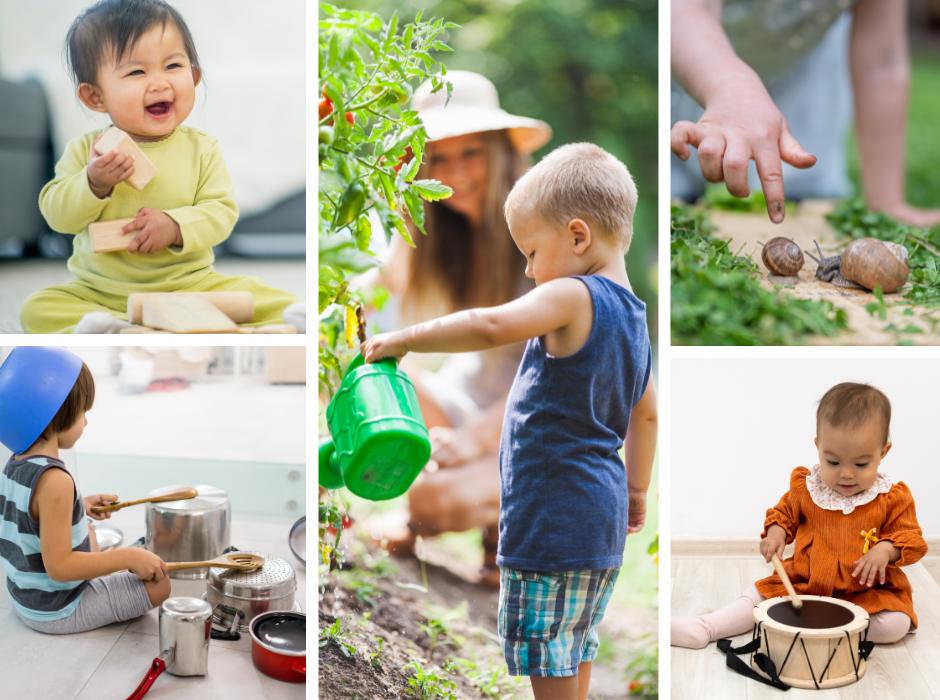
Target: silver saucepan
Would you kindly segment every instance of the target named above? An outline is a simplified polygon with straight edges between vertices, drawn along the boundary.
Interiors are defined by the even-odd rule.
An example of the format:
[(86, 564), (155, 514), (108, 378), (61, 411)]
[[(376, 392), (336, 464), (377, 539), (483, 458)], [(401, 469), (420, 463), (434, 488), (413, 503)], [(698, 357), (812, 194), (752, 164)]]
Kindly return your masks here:
[[(176, 562), (204, 561), (220, 556), (231, 543), (231, 505), (226, 492), (212, 486), (202, 485), (194, 487), (200, 495), (191, 499), (146, 504), (146, 523), (145, 548), (156, 554), (165, 561)], [(206, 578), (208, 571), (207, 567), (169, 572), (170, 577), (177, 579), (199, 579)], [(180, 490), (183, 486), (175, 485), (153, 490), (147, 497), (156, 496)]]

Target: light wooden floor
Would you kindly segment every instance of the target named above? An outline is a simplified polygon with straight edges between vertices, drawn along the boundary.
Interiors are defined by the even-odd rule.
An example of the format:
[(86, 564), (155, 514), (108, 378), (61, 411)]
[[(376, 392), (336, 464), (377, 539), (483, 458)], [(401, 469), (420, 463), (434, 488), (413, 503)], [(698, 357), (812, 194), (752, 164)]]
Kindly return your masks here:
[[(671, 647), (671, 700), (765, 700), (769, 698), (794, 700), (940, 700), (940, 558), (933, 557), (904, 569), (912, 584), (919, 627), (916, 633), (893, 645), (877, 645), (868, 661), (868, 672), (859, 682), (837, 689), (823, 691), (792, 689), (786, 693), (739, 675), (726, 668), (725, 658), (713, 643), (701, 651)], [(704, 558), (672, 558), (671, 575), (672, 617), (690, 617), (711, 612), (737, 599), (751, 583), (773, 572), (773, 568), (759, 559), (708, 557)], [(733, 639), (733, 646), (737, 647), (751, 641), (749, 632)], [(741, 656), (747, 664), (750, 656)]]

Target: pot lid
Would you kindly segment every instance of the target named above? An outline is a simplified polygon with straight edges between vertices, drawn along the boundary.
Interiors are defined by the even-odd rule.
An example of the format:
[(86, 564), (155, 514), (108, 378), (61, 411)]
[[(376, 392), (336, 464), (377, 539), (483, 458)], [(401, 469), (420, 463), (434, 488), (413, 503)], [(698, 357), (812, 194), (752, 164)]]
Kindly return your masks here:
[(146, 503), (147, 509), (155, 508), (161, 511), (193, 511), (214, 510), (229, 503), (228, 493), (216, 487), (205, 485), (194, 486), (186, 485), (173, 485), (154, 490), (147, 494), (147, 497), (158, 496), (175, 492), (185, 488), (195, 488), (198, 494), (195, 498), (152, 503)]
[(174, 597), (166, 600), (161, 606), (160, 615), (162, 616), (184, 621), (205, 621), (211, 619), (212, 609), (208, 602), (198, 598), (188, 597)]
[(265, 559), (265, 565), (258, 569), (244, 571), (215, 567), (209, 568), (208, 585), (224, 595), (239, 599), (251, 600), (279, 598), (296, 590), (296, 576), (293, 568), (285, 559), (269, 553), (247, 550), (241, 553), (258, 555)]

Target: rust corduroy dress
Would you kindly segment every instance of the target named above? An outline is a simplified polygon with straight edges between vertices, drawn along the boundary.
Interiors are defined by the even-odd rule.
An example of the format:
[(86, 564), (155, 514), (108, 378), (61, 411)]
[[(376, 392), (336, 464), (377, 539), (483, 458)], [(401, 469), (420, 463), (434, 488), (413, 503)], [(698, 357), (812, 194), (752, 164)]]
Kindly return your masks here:
[[(799, 466), (791, 473), (790, 488), (775, 507), (767, 511), (762, 538), (766, 537), (767, 528), (774, 523), (783, 527), (787, 534), (787, 543), (794, 542), (794, 556), (782, 562), (797, 594), (827, 596), (851, 602), (871, 613), (887, 610), (903, 612), (909, 616), (916, 628), (917, 620), (913, 607), (911, 585), (899, 567), (915, 563), (927, 553), (927, 546), (916, 518), (914, 500), (907, 486), (901, 482), (894, 483), (888, 492), (880, 494), (867, 504), (858, 506), (850, 514), (821, 508), (813, 502), (806, 483), (810, 470)], [(870, 588), (851, 576), (856, 562), (863, 554), (866, 539), (860, 534), (874, 529), (878, 539), (890, 541), (901, 550), (901, 559), (887, 567), (885, 585), (876, 580)], [(755, 583), (759, 593), (767, 599), (786, 595), (786, 590), (776, 573)]]

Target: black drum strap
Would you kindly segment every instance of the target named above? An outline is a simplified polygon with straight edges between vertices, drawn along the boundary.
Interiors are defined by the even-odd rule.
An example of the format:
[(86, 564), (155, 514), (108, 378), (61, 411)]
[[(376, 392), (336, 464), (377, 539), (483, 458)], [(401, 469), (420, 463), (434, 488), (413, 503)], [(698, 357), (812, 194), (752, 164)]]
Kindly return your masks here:
[[(760, 634), (748, 644), (733, 649), (731, 639), (722, 639), (717, 642), (718, 649), (726, 655), (726, 663), (727, 667), (741, 675), (784, 691), (790, 690), (790, 686), (780, 681), (774, 662), (767, 655), (757, 652), (761, 644)], [(754, 664), (770, 678), (769, 679), (762, 676), (755, 671), (737, 656), (754, 653)]]

